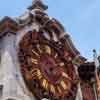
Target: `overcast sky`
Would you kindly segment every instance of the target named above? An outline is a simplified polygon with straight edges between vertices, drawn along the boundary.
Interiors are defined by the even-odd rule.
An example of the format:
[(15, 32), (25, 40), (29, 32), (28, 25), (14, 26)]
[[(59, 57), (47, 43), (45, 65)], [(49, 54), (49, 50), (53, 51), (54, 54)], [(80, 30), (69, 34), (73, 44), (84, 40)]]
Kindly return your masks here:
[[(76, 47), (80, 52), (81, 54), (89, 59), (92, 59), (92, 54), (93, 56), (92, 49), (96, 49), (99, 54), (100, 52), (100, 17), (100, 0), (43, 0), (49, 7), (47, 11), (50, 16), (55, 18), (59, 20), (64, 26), (66, 30), (70, 35)], [(27, 7), (30, 5), (31, 5), (32, 0), (1, 0), (0, 3), (0, 18), (2, 18), (4, 16), (8, 16), (15, 17), (19, 16), (25, 12)]]

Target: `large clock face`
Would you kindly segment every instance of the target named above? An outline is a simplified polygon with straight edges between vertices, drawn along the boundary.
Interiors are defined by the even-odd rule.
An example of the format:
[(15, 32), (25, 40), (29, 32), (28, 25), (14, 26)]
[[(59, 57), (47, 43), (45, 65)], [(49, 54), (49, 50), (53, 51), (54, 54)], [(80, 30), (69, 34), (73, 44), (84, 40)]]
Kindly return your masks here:
[[(24, 36), (20, 42), (19, 47), (19, 54), (18, 52), (20, 65), (21, 67), (21, 71), (24, 78), (26, 84), (29, 89), (37, 99), (37, 100), (41, 100), (43, 98), (47, 98), (51, 100), (70, 100), (74, 100), (75, 93), (77, 89), (73, 81), (71, 76), (68, 73), (67, 67), (68, 67), (67, 63), (64, 59), (60, 54), (59, 50), (53, 45), (53, 43), (47, 40), (42, 36), (39, 35), (39, 33), (35, 32), (31, 33), (29, 33)], [(71, 99), (69, 99), (70, 97), (71, 96), (72, 96)]]

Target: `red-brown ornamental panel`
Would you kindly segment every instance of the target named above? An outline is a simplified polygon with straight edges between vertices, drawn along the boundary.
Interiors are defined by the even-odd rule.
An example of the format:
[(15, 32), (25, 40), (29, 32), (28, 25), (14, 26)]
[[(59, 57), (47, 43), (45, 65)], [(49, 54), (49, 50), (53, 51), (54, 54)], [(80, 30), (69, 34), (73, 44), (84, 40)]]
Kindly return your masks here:
[[(75, 98), (77, 90), (77, 84), (75, 79), (76, 77), (75, 70), (73, 65), (71, 62), (71, 57), (69, 53), (68, 56), (68, 61), (64, 56), (65, 52), (63, 52), (64, 49), (59, 48), (56, 42), (47, 40), (41, 33), (37, 32), (29, 32), (23, 37), (19, 44), (19, 51), (18, 53), (20, 65), (21, 71), (24, 78), (26, 84), (29, 89), (37, 99), (37, 100), (41, 100), (43, 98), (47, 98), (51, 100), (75, 100)], [(66, 50), (66, 54), (68, 53)], [(60, 46), (62, 45), (61, 43)]]

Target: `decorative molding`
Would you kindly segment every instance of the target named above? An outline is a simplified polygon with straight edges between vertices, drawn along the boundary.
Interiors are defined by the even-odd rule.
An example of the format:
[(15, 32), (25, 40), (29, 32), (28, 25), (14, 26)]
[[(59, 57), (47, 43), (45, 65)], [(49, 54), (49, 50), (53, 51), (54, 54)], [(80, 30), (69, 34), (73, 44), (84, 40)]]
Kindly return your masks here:
[(16, 21), (11, 18), (6, 16), (6, 17), (3, 18), (0, 22), (0, 38), (8, 33), (13, 33), (14, 34), (21, 28)]

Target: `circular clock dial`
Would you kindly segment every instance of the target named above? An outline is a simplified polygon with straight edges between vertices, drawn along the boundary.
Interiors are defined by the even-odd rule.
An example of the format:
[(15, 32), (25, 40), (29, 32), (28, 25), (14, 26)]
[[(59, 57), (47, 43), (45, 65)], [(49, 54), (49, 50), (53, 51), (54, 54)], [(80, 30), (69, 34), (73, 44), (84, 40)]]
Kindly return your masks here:
[[(35, 32), (34, 33), (30, 33), (26, 34), (20, 42), (19, 47), (19, 51), (18, 56), (19, 54), (19, 59), (21, 67), (21, 71), (24, 78), (25, 82), (30, 90), (33, 94), (34, 95), (35, 95), (37, 99), (41, 100), (43, 98), (47, 98), (51, 100), (71, 100), (67, 98), (70, 98), (69, 94), (71, 94), (73, 97), (73, 94), (76, 94), (73, 92), (77, 90), (75, 84), (73, 84), (72, 77), (68, 74), (67, 65), (67, 61), (65, 62), (64, 58), (60, 55), (59, 50), (52, 46), (54, 45), (51, 43), (43, 37), (39, 36), (39, 33)], [(70, 99), (73, 100), (75, 99)]]

